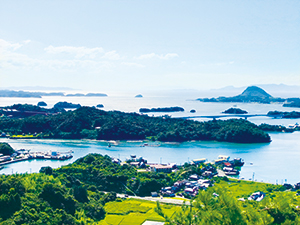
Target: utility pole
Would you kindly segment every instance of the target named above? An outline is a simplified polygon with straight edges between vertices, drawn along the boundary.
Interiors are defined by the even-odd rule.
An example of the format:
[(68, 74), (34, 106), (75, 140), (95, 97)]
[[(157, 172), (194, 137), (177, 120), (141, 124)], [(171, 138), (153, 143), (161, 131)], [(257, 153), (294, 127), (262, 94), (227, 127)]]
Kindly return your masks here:
[(252, 181), (254, 181), (254, 178), (255, 172), (253, 172)]

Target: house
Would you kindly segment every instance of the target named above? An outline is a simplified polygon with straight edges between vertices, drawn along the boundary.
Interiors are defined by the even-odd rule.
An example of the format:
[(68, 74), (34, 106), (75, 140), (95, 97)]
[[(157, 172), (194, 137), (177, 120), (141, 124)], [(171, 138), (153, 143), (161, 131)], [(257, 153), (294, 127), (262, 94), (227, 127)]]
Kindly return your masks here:
[(197, 174), (194, 174), (188, 177), (190, 178), (188, 179), (193, 180), (198, 180), (199, 178)]
[(195, 159), (191, 161), (191, 164), (195, 164), (196, 165), (206, 162), (206, 158), (202, 158), (198, 159)]
[(221, 155), (219, 155), (218, 158), (218, 160), (223, 160), (224, 162), (228, 162), (230, 158), (229, 156)]
[(135, 167), (139, 167), (140, 166), (140, 162), (130, 162), (130, 166), (131, 165)]
[(224, 162), (224, 166), (229, 167), (233, 167), (233, 164), (229, 162)]
[(177, 187), (181, 187), (185, 185), (187, 182), (186, 180), (182, 180), (184, 181), (179, 181), (175, 182), (173, 186)]
[(170, 165), (154, 164), (156, 165), (150, 165), (150, 167), (151, 171), (156, 172), (163, 172), (167, 173), (172, 172), (172, 166)]

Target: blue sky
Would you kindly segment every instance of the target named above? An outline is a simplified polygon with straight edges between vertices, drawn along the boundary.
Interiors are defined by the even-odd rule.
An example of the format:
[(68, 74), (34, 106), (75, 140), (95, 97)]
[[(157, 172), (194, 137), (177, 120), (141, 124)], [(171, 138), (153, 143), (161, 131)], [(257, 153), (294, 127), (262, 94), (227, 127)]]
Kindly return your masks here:
[(230, 85), (243, 86), (272, 83), (277, 84), (300, 85), (300, 1), (284, 0), (260, 1), (255, 0), (247, 1), (220, 1), (179, 1), (175, 0), (157, 1), (134, 0), (112, 1), (91, 0), (85, 1), (69, 0), (37, 1), (39, 0), (13, 1), (0, 0), (0, 88), (12, 86), (37, 86), (68, 87), (90, 91), (161, 89), (201, 89), (219, 88)]

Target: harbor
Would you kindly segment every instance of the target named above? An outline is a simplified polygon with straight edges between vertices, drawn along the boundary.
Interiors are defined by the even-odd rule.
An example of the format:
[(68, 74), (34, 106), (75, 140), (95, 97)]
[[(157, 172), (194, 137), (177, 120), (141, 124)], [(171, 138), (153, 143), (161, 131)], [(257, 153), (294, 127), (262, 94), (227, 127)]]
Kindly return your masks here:
[(25, 161), (35, 159), (54, 160), (65, 160), (70, 159), (74, 156), (70, 153), (74, 153), (73, 152), (72, 150), (65, 152), (50, 151), (46, 152), (31, 152), (30, 150), (20, 149), (10, 156), (0, 156), (0, 170), (5, 165), (13, 163)]

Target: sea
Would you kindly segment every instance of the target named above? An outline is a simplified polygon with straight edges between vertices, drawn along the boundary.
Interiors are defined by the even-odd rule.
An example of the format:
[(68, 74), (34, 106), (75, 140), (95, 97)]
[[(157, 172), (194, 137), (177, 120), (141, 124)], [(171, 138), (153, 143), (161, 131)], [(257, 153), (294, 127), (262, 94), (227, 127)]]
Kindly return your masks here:
[[(73, 158), (65, 161), (58, 161), (37, 159), (10, 164), (5, 166), (0, 172), (0, 174), (31, 173), (39, 172), (40, 168), (44, 166), (49, 166), (56, 168), (69, 164), (90, 153), (97, 153), (121, 159), (123, 161), (131, 155), (141, 156), (151, 163), (174, 163), (181, 165), (194, 159), (205, 158), (209, 161), (217, 159), (219, 155), (227, 155), (232, 159), (238, 157), (242, 158), (245, 163), (238, 178), (248, 180), (252, 180), (277, 184), (289, 183), (294, 184), (300, 181), (300, 132), (284, 133), (274, 132), (270, 133), (272, 143), (254, 144), (243, 144), (209, 141), (195, 141), (180, 143), (158, 143), (154, 142), (144, 146), (144, 141), (116, 141), (110, 142), (111, 148), (107, 141), (89, 140), (57, 140), (13, 139), (1, 138), (0, 142), (7, 142), (15, 149), (27, 149), (33, 151), (55, 151), (62, 152), (73, 151)], [(222, 115), (222, 112), (232, 107), (236, 107), (245, 110), (250, 114), (266, 114), (270, 111), (300, 111), (299, 108), (282, 107), (282, 104), (235, 103), (206, 103), (195, 100), (198, 98), (209, 97), (218, 97), (217, 93), (192, 92), (184, 91), (185, 92), (159, 93), (118, 93), (110, 94), (106, 97), (82, 97), (48, 96), (40, 98), (0, 98), (0, 106), (8, 106), (19, 103), (36, 104), (40, 101), (45, 101), (50, 109), (56, 103), (62, 101), (70, 102), (84, 106), (95, 106), (102, 103), (104, 106), (103, 110), (110, 111), (114, 110), (128, 112), (138, 112), (140, 108), (151, 108), (179, 106), (185, 108), (184, 112), (167, 113), (172, 117), (207, 116), (213, 116)], [(300, 124), (300, 119), (276, 119), (265, 116), (259, 116), (257, 117), (249, 117), (248, 120), (258, 125), (264, 123), (275, 125), (282, 125), (286, 126), (297, 123)], [(150, 113), (149, 116), (159, 116), (166, 115), (166, 113)], [(205, 121), (210, 120), (209, 118), (191, 118), (200, 121)], [(143, 94), (142, 98), (136, 98), (135, 94)], [(191, 108), (197, 111), (195, 113), (190, 113)]]

